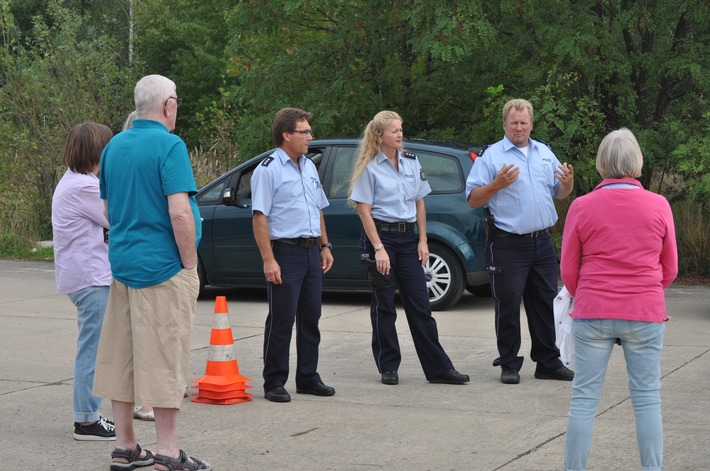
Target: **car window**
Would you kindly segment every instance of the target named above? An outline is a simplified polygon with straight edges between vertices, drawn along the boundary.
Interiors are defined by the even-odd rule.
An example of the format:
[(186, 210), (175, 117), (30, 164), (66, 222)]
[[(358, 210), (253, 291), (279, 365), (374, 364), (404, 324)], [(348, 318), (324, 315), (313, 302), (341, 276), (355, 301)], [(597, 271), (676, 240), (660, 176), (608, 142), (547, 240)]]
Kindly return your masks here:
[(417, 151), (417, 156), (422, 167), (426, 175), (433, 194), (457, 193), (463, 190), (464, 180), (459, 160), (455, 157), (421, 151)]
[(339, 147), (336, 152), (328, 198), (346, 198), (348, 195), (349, 186), (354, 166), (355, 153), (356, 147)]
[(202, 194), (197, 198), (197, 203), (200, 205), (217, 203), (221, 200), (224, 189), (226, 185), (230, 178), (224, 178), (212, 187)]
[(236, 195), (237, 201), (251, 200), (251, 178), (256, 167), (255, 165), (249, 169), (245, 169), (242, 173), (237, 185), (236, 190)]

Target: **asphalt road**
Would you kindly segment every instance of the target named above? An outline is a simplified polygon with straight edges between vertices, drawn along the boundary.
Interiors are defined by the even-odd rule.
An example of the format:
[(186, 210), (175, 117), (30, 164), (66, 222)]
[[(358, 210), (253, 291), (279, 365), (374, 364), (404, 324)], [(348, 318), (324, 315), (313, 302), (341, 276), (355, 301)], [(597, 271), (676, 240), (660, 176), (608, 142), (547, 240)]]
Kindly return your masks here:
[[(253, 379), (253, 401), (225, 406), (201, 404), (185, 399), (180, 416), (179, 441), (188, 452), (211, 461), (215, 470), (473, 470), (478, 471), (561, 470), (571, 383), (533, 379), (534, 365), (528, 359), (522, 369), (520, 385), (502, 385), (491, 363), (496, 354), (492, 300), (468, 295), (452, 310), (436, 313), (441, 341), (459, 371), (470, 374), (473, 381), (465, 386), (435, 385), (425, 382), (403, 316), (398, 323), (403, 354), (399, 386), (381, 385), (370, 351), (369, 297), (367, 293), (326, 293), (324, 297), (320, 372), (325, 382), (337, 389), (335, 397), (321, 398), (296, 394), (292, 378), (286, 386), (292, 394), (292, 403), (276, 404), (264, 400), (260, 375), (264, 319), (266, 314), (265, 290), (210, 290), (199, 305), (192, 341), (191, 378), (200, 378), (205, 372), (215, 295), (226, 295), (240, 373)], [(0, 462), (3, 469), (108, 470), (112, 442), (77, 442), (72, 439), (71, 397), (76, 336), (76, 312), (66, 296), (55, 295), (52, 263), (0, 261)], [(665, 443), (665, 470), (710, 470), (710, 287), (674, 285), (666, 293), (671, 321), (668, 326), (662, 360)], [(622, 351), (614, 350), (596, 425), (590, 470), (615, 470), (640, 469)], [(155, 436), (152, 423), (135, 422), (140, 445), (154, 450)], [(527, 357), (530, 346), (526, 331), (521, 352)], [(110, 404), (103, 404), (103, 413), (111, 417)]]

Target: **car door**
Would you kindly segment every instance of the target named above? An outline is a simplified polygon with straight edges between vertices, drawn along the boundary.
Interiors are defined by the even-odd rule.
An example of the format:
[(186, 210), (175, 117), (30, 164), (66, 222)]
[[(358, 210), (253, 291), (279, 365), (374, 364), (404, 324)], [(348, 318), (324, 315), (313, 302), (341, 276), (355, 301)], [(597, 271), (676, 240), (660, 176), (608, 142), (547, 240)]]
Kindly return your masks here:
[(347, 200), (356, 154), (356, 146), (352, 146), (335, 146), (329, 151), (328, 166), (325, 173), (326, 188), (329, 204), (324, 213), (329, 240), (333, 245), (335, 262), (333, 268), (324, 278), (325, 287), (352, 288), (367, 288), (365, 270), (360, 261), (360, 252), (359, 241), (362, 225), (355, 209), (347, 204)]
[[(235, 173), (230, 184), (234, 201), (221, 204), (216, 207), (212, 216), (212, 227), (211, 236), (215, 270), (220, 281), (239, 286), (259, 286), (264, 285), (263, 262), (253, 234), (251, 195), (251, 178), (255, 169), (269, 153), (265, 153), (261, 157), (250, 162)], [(322, 159), (323, 150), (313, 148), (307, 156), (318, 168)]]
[(246, 285), (258, 285), (263, 283), (263, 263), (253, 235), (251, 200), (251, 177), (256, 166), (260, 163), (262, 158), (244, 167), (234, 175), (233, 180), (229, 183), (234, 198), (233, 202), (220, 204), (216, 207), (212, 216), (212, 246), (215, 270), (219, 278), (228, 278), (229, 284)]

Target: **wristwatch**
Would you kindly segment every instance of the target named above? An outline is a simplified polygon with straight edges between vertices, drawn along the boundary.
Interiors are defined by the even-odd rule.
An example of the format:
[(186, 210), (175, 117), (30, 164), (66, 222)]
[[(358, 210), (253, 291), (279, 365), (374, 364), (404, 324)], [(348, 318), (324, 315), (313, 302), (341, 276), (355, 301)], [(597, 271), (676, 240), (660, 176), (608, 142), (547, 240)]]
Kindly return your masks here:
[(321, 245), (321, 249), (325, 248), (329, 248), (331, 251), (333, 247), (331, 243), (327, 242), (329, 243), (326, 243)]
[(377, 251), (383, 248), (384, 246), (381, 242), (380, 244), (374, 245), (374, 250)]

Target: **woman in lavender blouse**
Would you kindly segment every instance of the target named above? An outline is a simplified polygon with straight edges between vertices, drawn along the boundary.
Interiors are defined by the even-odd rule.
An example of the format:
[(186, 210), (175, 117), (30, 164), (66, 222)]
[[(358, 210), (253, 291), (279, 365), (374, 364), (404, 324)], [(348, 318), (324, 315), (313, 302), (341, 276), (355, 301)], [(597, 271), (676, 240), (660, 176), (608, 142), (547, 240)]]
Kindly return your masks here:
[(65, 142), (61, 156), (67, 170), (56, 187), (52, 201), (52, 221), (57, 293), (67, 295), (78, 310), (78, 337), (74, 373), (73, 400), (74, 438), (81, 441), (115, 440), (114, 424), (99, 414), (101, 399), (96, 397), (92, 393), (96, 355), (111, 279), (111, 272), (108, 257), (108, 222), (105, 216), (103, 203), (99, 196), (99, 181), (97, 177), (101, 152), (113, 135), (109, 128), (100, 124), (88, 122), (75, 125), (70, 131)]

